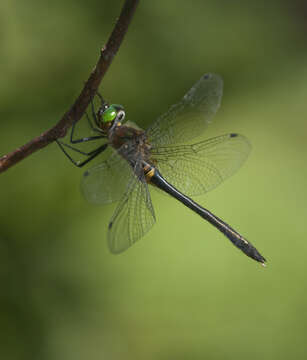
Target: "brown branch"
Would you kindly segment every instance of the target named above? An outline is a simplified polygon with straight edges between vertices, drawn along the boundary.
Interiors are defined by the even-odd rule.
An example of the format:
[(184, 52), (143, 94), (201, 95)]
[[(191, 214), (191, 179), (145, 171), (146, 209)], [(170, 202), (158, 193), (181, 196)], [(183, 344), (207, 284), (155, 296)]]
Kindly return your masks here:
[(0, 160), (0, 172), (3, 172), (36, 151), (43, 148), (58, 138), (65, 136), (68, 130), (74, 122), (78, 121), (83, 115), (91, 100), (95, 94), (114, 57), (118, 50), (126, 33), (139, 1), (140, 0), (126, 0), (120, 15), (110, 36), (104, 48), (103, 47), (98, 61), (89, 78), (86, 82), (83, 89), (75, 102), (69, 110), (65, 113), (60, 121), (53, 127), (27, 143), (8, 154), (1, 157)]

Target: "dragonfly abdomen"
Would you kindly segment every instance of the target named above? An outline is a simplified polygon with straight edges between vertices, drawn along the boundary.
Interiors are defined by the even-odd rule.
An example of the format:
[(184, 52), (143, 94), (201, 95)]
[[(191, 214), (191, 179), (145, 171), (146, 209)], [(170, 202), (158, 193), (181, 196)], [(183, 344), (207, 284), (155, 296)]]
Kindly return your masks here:
[(178, 200), (193, 211), (209, 222), (225, 235), (233, 244), (248, 256), (257, 261), (265, 265), (265, 258), (259, 253), (255, 247), (242, 236), (222, 220), (220, 219), (208, 210), (202, 207), (190, 198), (182, 193), (173, 186), (166, 181), (159, 172), (156, 168), (151, 168), (148, 172), (150, 175), (150, 183), (156, 186)]

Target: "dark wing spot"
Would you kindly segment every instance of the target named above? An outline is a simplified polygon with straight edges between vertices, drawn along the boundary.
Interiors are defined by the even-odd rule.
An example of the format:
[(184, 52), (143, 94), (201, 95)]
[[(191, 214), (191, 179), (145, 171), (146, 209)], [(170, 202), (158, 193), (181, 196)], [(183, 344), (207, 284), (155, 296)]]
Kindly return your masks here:
[(110, 222), (108, 226), (109, 231), (112, 227), (113, 225), (113, 222)]
[(204, 77), (204, 79), (209, 79), (210, 78), (210, 74), (206, 74), (202, 77)]
[(85, 171), (83, 175), (85, 177), (89, 175), (89, 171)]
[(236, 133), (232, 133), (231, 132), (230, 137), (237, 137), (239, 135)]

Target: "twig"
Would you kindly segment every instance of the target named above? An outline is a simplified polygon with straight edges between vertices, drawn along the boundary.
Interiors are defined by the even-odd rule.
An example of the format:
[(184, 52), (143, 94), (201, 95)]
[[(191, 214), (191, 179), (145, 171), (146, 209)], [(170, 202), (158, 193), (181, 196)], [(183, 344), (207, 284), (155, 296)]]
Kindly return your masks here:
[(83, 89), (75, 102), (67, 112), (63, 116), (61, 120), (53, 127), (27, 143), (8, 154), (1, 157), (0, 160), (0, 172), (3, 172), (36, 151), (43, 148), (58, 138), (65, 136), (69, 128), (82, 117), (91, 100), (95, 94), (114, 57), (118, 50), (126, 33), (139, 1), (140, 0), (126, 0), (122, 9), (121, 13), (109, 38), (106, 45), (102, 48), (100, 56), (98, 61), (90, 76), (86, 82)]

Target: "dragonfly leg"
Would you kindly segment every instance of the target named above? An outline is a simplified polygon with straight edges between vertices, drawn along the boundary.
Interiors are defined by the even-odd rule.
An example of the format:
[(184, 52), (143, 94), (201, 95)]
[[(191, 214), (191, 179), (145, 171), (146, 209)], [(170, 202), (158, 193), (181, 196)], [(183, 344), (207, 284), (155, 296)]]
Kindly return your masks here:
[(85, 156), (90, 156), (94, 153), (95, 153), (97, 149), (102, 148), (100, 147), (104, 146), (109, 144), (104, 144), (93, 150), (89, 152), (85, 152), (77, 148), (63, 142), (58, 140), (56, 140), (61, 149), (64, 146), (68, 148)]
[(90, 118), (87, 112), (85, 112), (87, 119), (87, 120), (92, 131), (93, 131), (97, 132), (101, 134), (101, 132), (100, 128), (95, 127)]
[(95, 123), (99, 128), (99, 122), (97, 118), (97, 116), (95, 110), (93, 99), (91, 99), (91, 109), (92, 115)]
[(106, 103), (101, 94), (97, 92), (96, 93), (98, 97), (99, 97), (101, 102), (101, 106), (105, 105)]
[[(88, 137), (86, 137), (78, 139), (73, 139), (74, 132), (75, 130), (76, 122), (74, 122), (72, 126), (72, 127), (70, 135), (70, 142), (73, 144), (81, 143), (89, 141), (91, 141), (102, 138), (104, 138), (107, 136), (103, 135), (104, 134)], [(95, 129), (89, 119), (88, 115), (86, 113), (89, 122), (92, 129)], [(97, 128), (96, 131), (100, 132)]]
[[(107, 148), (108, 144), (109, 143), (104, 144), (97, 148), (87, 153), (69, 145), (59, 141), (60, 140), (56, 140), (60, 148), (67, 157), (75, 166), (80, 167), (84, 166), (86, 164), (93, 159)], [(70, 149), (83, 155), (88, 157), (87, 159), (81, 162), (79, 161), (75, 161), (68, 153), (65, 149), (64, 146)]]

